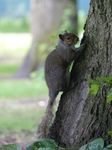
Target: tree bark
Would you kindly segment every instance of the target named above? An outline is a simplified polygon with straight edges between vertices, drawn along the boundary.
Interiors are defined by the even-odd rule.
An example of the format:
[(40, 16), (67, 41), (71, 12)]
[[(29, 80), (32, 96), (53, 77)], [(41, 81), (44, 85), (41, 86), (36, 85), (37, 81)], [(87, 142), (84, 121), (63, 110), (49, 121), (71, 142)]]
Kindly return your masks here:
[(112, 76), (112, 4), (111, 0), (107, 1), (108, 0), (91, 0), (89, 12), (87, 20), (85, 26), (85, 30), (82, 42), (86, 44), (87, 48), (83, 51), (81, 55), (74, 63), (71, 74), (71, 79), (74, 79), (76, 83), (75, 87), (66, 93), (62, 94), (61, 98), (55, 118), (54, 122), (50, 129), (50, 137), (55, 139), (58, 144), (64, 147), (72, 147), (80, 145), (80, 146), (85, 144), (93, 139), (101, 137), (105, 140), (105, 144), (110, 144), (111, 140), (110, 136), (108, 135), (108, 131), (112, 130), (112, 103), (106, 104), (106, 96), (109, 90), (109, 88), (104, 87), (100, 89), (96, 96), (86, 93), (89, 88), (89, 84), (87, 80), (88, 77), (95, 79), (99, 77), (107, 77)]

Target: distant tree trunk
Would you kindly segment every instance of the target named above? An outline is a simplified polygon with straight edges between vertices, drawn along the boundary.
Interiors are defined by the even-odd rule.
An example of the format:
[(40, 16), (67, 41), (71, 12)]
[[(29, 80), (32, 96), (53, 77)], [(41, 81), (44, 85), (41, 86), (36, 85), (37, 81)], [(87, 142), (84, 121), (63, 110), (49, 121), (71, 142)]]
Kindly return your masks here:
[(72, 147), (78, 145), (82, 145), (96, 138), (102, 137), (105, 141), (105, 144), (109, 144), (112, 140), (108, 134), (108, 131), (112, 131), (112, 103), (108, 104), (106, 102), (106, 96), (109, 90), (105, 86), (99, 90), (98, 94), (95, 96), (87, 93), (88, 87), (89, 89), (89, 84), (87, 80), (88, 77), (95, 79), (99, 77), (105, 77), (112, 76), (112, 4), (111, 0), (107, 1), (108, 0), (91, 0), (90, 8), (88, 17), (85, 26), (85, 31), (84, 36), (82, 42), (87, 44), (87, 48), (83, 51), (81, 56), (75, 61), (72, 71), (71, 75), (72, 79), (75, 78), (76, 86), (68, 92), (63, 94), (61, 98), (54, 122), (50, 130), (51, 138), (54, 138), (59, 145), (66, 147)]
[[(39, 52), (38, 46), (42, 41), (45, 42), (50, 43), (50, 39), (51, 35), (59, 29), (61, 25), (62, 21), (62, 16), (65, 8), (67, 8), (67, 0), (32, 0), (31, 3), (31, 31), (33, 38), (32, 42), (31, 47), (27, 55), (23, 61), (22, 65), (19, 70), (15, 73), (14, 77), (22, 78), (27, 77), (29, 77), (30, 73), (40, 68), (43, 63), (42, 64), (41, 58), (42, 53)], [(75, 7), (75, 2), (74, 5)], [(46, 49), (45, 51), (47, 51)]]

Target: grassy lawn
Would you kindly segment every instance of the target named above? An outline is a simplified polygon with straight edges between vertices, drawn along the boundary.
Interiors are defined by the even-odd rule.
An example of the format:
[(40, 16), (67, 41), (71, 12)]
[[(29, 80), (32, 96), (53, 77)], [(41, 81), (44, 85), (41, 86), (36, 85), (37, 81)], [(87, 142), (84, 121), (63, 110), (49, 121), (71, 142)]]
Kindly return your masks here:
[[(25, 130), (36, 131), (37, 127), (37, 126), (39, 122), (38, 120), (42, 120), (41, 119), (42, 116), (38, 114), (44, 114), (44, 113), (43, 109), (37, 109), (36, 110), (36, 106), (34, 110), (34, 108), (24, 108), (16, 109), (8, 108), (10, 109), (4, 108), (5, 109), (0, 109), (0, 116), (2, 116), (0, 120), (0, 130), (5, 131), (9, 130), (10, 131), (17, 131), (22, 132), (20, 131)], [(38, 104), (37, 107), (38, 108)]]
[(1, 81), (0, 82), (0, 99), (13, 99), (20, 98), (18, 99), (25, 98), (35, 98), (39, 96), (39, 97), (47, 95), (48, 91), (46, 85), (44, 81), (32, 80), (3, 80)]
[(10, 76), (15, 72), (16, 72), (19, 67), (19, 64), (11, 64), (13, 63), (9, 64), (8, 65), (5, 61), (5, 63), (1, 63), (0, 66), (0, 74), (1, 78), (3, 76)]
[(28, 79), (17, 80), (9, 78), (2, 78), (5, 77), (10, 77), (19, 67), (24, 57), (28, 51), (30, 47), (31, 43), (31, 35), (28, 33), (17, 33), (19, 34), (13, 33), (4, 33), (6, 34), (1, 33), (0, 36), (0, 61), (1, 59), (0, 68), (0, 114), (1, 118), (0, 119), (0, 133), (3, 132), (0, 135), (2, 138), (4, 133), (4, 137), (8, 130), (9, 131), (14, 131), (18, 132), (23, 133), (23, 130), (30, 131), (36, 131), (38, 125), (44, 113), (44, 111), (47, 98), (48, 100), (47, 94), (48, 96), (48, 90), (44, 80), (43, 77), (35, 78), (30, 80)]
[(22, 58), (27, 53), (29, 49), (31, 44), (32, 38), (30, 33), (0, 33), (0, 56), (3, 56), (14, 59), (18, 57), (18, 58)]
[(27, 33), (30, 31), (29, 20), (29, 19), (27, 16), (26, 18), (20, 19), (14, 19), (8, 18), (10, 19), (6, 18), (0, 18), (0, 32), (7, 33), (16, 33), (14, 32), (19, 33), (24, 33), (22, 32)]

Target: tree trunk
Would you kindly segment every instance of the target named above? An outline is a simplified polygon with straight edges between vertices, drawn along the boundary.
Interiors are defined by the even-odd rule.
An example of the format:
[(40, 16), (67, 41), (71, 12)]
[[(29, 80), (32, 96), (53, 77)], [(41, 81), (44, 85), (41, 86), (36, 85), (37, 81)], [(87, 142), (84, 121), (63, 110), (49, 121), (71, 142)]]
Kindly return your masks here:
[(89, 89), (88, 77), (95, 79), (99, 77), (107, 77), (112, 76), (112, 4), (111, 0), (107, 1), (108, 0), (91, 0), (89, 14), (85, 26), (85, 31), (82, 42), (83, 43), (87, 44), (87, 48), (83, 51), (81, 56), (76, 60), (72, 69), (71, 75), (71, 79), (74, 79), (76, 83), (75, 87), (68, 92), (63, 94), (61, 98), (54, 122), (50, 129), (50, 136), (55, 139), (58, 144), (65, 147), (72, 147), (80, 145), (80, 146), (96, 138), (102, 137), (105, 141), (105, 144), (110, 144), (111, 140), (108, 134), (108, 131), (112, 130), (112, 103), (106, 104), (106, 96), (109, 90), (105, 87), (101, 88), (96, 96), (87, 93), (88, 87)]
[[(47, 52), (49, 48), (51, 35), (60, 28), (62, 21), (62, 16), (64, 12), (64, 9), (67, 8), (67, 0), (32, 0), (31, 3), (31, 31), (33, 38), (30, 50), (29, 51), (23, 62), (21, 67), (19, 69), (15, 74), (14, 77), (22, 78), (31, 76), (30, 75), (30, 73), (40, 68), (43, 64), (42, 58), (43, 54), (43, 51), (39, 51), (39, 44), (43, 42), (43, 43), (47, 43), (48, 46), (47, 47), (44, 52), (45, 53)], [(75, 5), (74, 3), (74, 7), (76, 8)], [(75, 12), (76, 14), (76, 10), (75, 9)]]

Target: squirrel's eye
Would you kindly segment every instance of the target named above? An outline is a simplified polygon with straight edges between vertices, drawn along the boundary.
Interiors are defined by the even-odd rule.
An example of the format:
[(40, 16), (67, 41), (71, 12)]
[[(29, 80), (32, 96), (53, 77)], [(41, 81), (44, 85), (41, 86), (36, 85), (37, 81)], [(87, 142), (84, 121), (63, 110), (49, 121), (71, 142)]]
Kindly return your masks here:
[(65, 38), (68, 40), (70, 40), (70, 37)]

